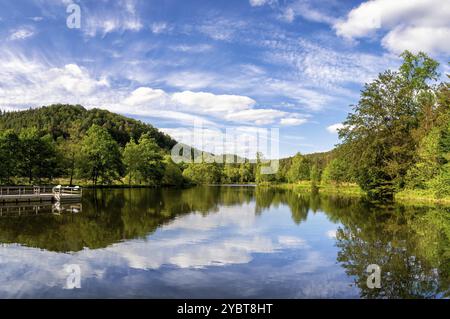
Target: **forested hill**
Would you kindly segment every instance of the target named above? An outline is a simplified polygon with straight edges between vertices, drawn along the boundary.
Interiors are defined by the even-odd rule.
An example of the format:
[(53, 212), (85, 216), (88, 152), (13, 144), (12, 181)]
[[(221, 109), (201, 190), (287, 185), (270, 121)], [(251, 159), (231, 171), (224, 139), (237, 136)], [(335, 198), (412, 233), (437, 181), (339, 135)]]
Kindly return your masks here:
[(17, 132), (25, 128), (36, 128), (40, 131), (50, 134), (55, 141), (61, 137), (65, 139), (70, 136), (70, 132), (75, 130), (79, 134), (83, 135), (94, 123), (107, 129), (110, 134), (121, 146), (125, 146), (131, 139), (138, 140), (143, 133), (148, 133), (162, 149), (169, 150), (177, 143), (171, 137), (161, 132), (152, 126), (136, 120), (104, 110), (98, 109), (94, 109), (88, 110), (79, 105), (66, 105), (59, 104), (21, 111), (8, 112), (0, 113), (0, 130), (11, 129)]

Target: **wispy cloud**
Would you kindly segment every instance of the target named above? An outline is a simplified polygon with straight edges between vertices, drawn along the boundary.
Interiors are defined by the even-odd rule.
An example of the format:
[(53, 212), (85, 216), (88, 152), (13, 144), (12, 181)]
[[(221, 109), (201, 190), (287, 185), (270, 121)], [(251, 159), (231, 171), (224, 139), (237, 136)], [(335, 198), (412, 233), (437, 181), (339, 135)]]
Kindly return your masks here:
[(22, 27), (18, 29), (16, 29), (11, 31), (9, 39), (13, 41), (16, 40), (21, 40), (32, 37), (35, 33), (35, 31), (30, 27)]
[(97, 35), (106, 36), (108, 33), (129, 31), (134, 32), (140, 31), (144, 26), (139, 16), (138, 11), (136, 8), (136, 1), (132, 0), (123, 0), (116, 2), (106, 2), (94, 7), (91, 6), (87, 7), (83, 7), (83, 18), (82, 29), (85, 34), (90, 37), (94, 37)]

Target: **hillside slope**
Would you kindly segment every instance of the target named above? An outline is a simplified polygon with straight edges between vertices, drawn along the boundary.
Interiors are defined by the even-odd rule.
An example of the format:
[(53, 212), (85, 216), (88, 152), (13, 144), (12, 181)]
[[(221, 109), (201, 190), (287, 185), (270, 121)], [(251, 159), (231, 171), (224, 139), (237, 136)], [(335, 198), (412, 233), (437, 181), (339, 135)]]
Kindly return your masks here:
[(94, 109), (88, 110), (79, 105), (66, 105), (58, 104), (49, 106), (21, 111), (0, 113), (0, 130), (10, 129), (18, 131), (24, 128), (30, 128), (34, 127), (51, 135), (55, 141), (60, 137), (67, 138), (70, 134), (70, 129), (77, 125), (84, 134), (94, 123), (106, 128), (114, 139), (123, 147), (131, 138), (138, 139), (143, 133), (147, 133), (156, 140), (157, 144), (162, 148), (169, 151), (177, 142), (167, 135), (150, 125), (133, 119), (104, 110), (98, 109)]

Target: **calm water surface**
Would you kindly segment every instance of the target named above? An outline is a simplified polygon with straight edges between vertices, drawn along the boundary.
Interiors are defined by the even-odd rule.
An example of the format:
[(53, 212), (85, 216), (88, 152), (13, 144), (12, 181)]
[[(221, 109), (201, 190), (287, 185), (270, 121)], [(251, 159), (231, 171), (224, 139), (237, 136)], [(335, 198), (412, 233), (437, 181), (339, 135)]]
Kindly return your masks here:
[[(300, 195), (291, 192), (249, 187), (200, 187), (184, 190), (151, 190), (147, 189), (86, 191), (82, 204), (57, 206), (0, 207), (0, 298), (95, 298), (99, 297), (142, 298), (422, 298), (441, 298), (450, 296), (450, 209), (445, 207), (403, 206), (378, 207), (358, 199), (321, 196), (316, 194)], [(66, 289), (66, 265), (79, 265), (81, 272), (81, 289)], [(382, 269), (380, 289), (368, 289), (366, 267), (377, 263)]]

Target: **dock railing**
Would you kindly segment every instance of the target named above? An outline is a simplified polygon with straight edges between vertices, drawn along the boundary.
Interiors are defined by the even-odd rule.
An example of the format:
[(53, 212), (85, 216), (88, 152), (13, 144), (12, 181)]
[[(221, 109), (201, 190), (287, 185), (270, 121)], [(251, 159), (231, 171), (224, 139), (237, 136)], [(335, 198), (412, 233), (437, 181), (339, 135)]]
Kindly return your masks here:
[(44, 187), (36, 186), (9, 186), (5, 187), (0, 187), (0, 197), (3, 196), (25, 196), (34, 195), (38, 196), (41, 194), (51, 194), (52, 192), (52, 188), (43, 186)]

